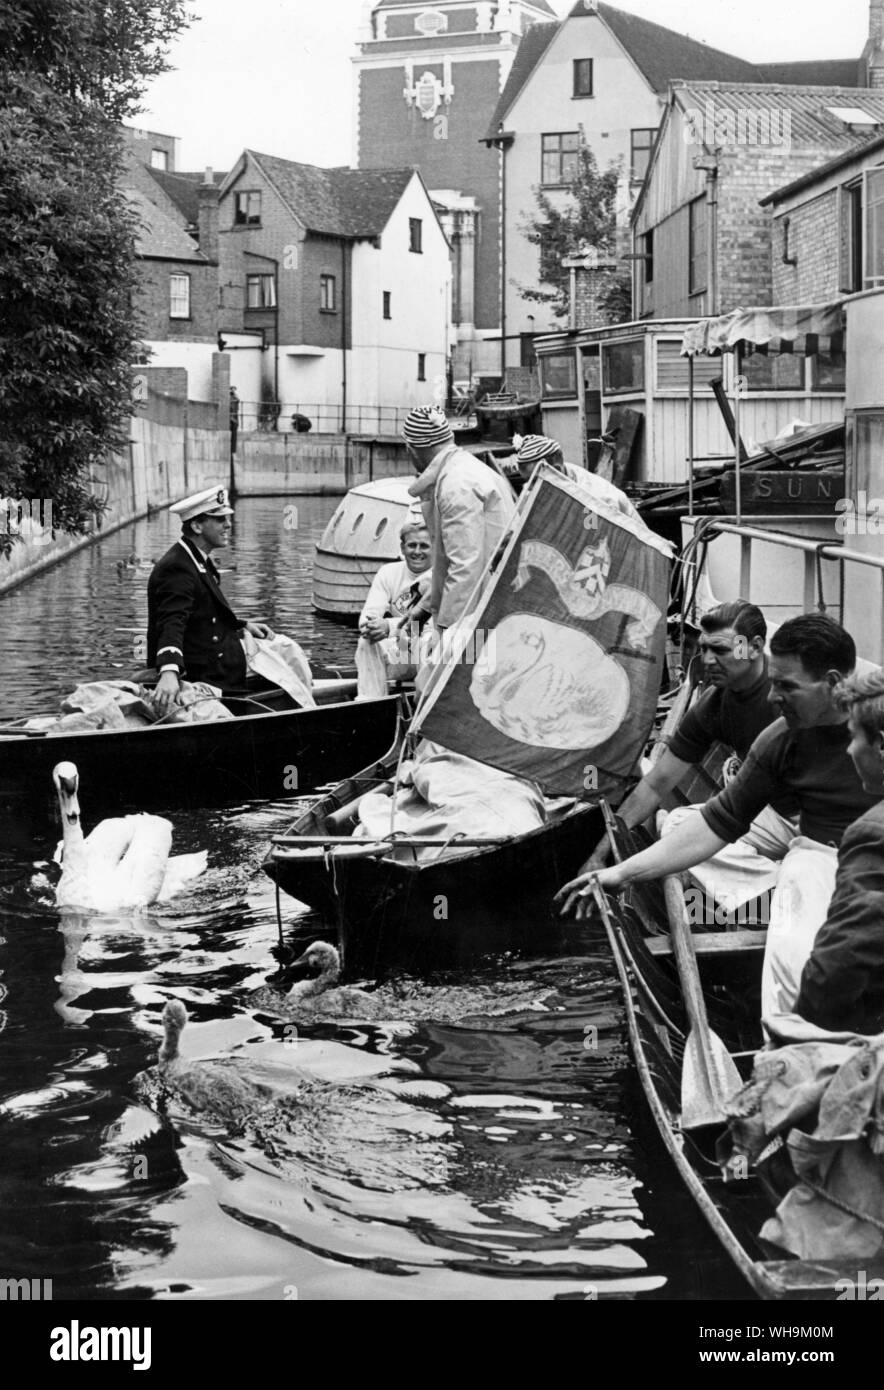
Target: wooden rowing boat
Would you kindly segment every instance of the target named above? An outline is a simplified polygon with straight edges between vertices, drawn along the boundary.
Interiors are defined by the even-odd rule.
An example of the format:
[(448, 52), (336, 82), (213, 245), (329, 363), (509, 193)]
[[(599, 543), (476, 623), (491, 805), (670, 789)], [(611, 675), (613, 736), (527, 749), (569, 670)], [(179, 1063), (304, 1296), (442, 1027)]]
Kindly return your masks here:
[(418, 842), (398, 839), (399, 855), (393, 859), (390, 841), (341, 840), (354, 827), (360, 795), (392, 782), (400, 751), (394, 746), (387, 756), (322, 796), (283, 835), (275, 839), (263, 867), (284, 892), (317, 910), (337, 932), (347, 973), (376, 974), (393, 965), (421, 971), (440, 966), (462, 964), (486, 954), (504, 951), (522, 952), (552, 948), (576, 928), (555, 915), (551, 900), (557, 888), (576, 873), (603, 827), (598, 805), (577, 801), (562, 816), (527, 834), (463, 843), (463, 853), (441, 861), (402, 862), (402, 845), (418, 849)]
[[(649, 1109), (664, 1146), (701, 1213), (748, 1286), (764, 1300), (834, 1300), (857, 1279), (857, 1259), (804, 1262), (760, 1240), (758, 1232), (793, 1180), (788, 1165), (778, 1166), (776, 1157), (761, 1170), (726, 1182), (716, 1157), (716, 1142), (725, 1130), (721, 1123), (689, 1128), (682, 1120), (682, 1079), (689, 1022), (672, 947), (660, 908), (659, 884), (630, 889), (630, 901), (610, 899), (603, 918), (623, 993), (632, 1052)], [(766, 932), (754, 930), (693, 933), (693, 942), (700, 968), (708, 1027), (723, 1040), (741, 1077), (749, 1079), (753, 1056), (762, 1044), (760, 1021), (760, 977)], [(884, 1277), (884, 1259), (865, 1260), (867, 1279)], [(623, 830), (617, 834), (624, 857), (641, 847)]]
[(248, 699), (224, 701), (237, 718), (215, 722), (153, 725), (133, 729), (66, 732), (62, 734), (0, 733), (0, 799), (8, 811), (23, 803), (51, 811), (55, 798), (51, 777), (53, 767), (62, 760), (75, 762), (96, 812), (124, 809), (142, 810), (205, 806), (305, 794), (336, 780), (355, 764), (381, 755), (395, 737), (402, 697), (392, 694), (374, 700), (356, 701), (355, 679), (327, 679), (314, 681), (315, 709), (299, 709), (280, 689), (261, 689)]

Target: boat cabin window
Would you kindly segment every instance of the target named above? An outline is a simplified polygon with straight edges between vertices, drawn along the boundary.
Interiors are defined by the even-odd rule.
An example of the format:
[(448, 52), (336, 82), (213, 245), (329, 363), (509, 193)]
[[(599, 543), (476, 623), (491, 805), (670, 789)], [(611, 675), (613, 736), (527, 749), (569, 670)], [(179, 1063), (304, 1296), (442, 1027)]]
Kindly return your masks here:
[(863, 494), (868, 498), (871, 493), (873, 504), (877, 500), (874, 496), (876, 489), (874, 480), (879, 466), (878, 460), (884, 455), (884, 412), (877, 410), (860, 410), (847, 414), (847, 445), (846, 496), (856, 498)]
[(815, 390), (821, 390), (846, 391), (846, 371), (844, 354), (817, 353), (810, 358), (811, 376), (811, 387)]
[[(661, 392), (677, 392), (687, 394), (689, 387), (689, 358), (681, 354), (681, 338), (675, 339), (657, 339), (656, 344), (656, 391)], [(709, 382), (722, 376), (724, 371), (721, 357), (698, 354), (694, 356), (694, 392), (709, 391)]]
[(741, 358), (739, 368), (740, 374), (746, 378), (749, 392), (787, 391), (799, 391), (803, 389), (804, 366), (805, 358), (799, 354), (780, 353), (768, 356), (757, 353)]
[(388, 518), (383, 516), (376, 527), (375, 536), (375, 540), (379, 539), (386, 529), (388, 524)]
[(626, 393), (639, 393), (644, 391), (644, 338), (640, 338), (602, 344), (603, 380), (605, 394)]
[(355, 533), (364, 518), (364, 513), (360, 512), (355, 519), (352, 525), (351, 529), (351, 533)]
[(558, 398), (575, 398), (577, 394), (576, 358), (573, 350), (562, 353), (546, 355), (539, 358), (540, 377), (543, 397), (547, 399)]

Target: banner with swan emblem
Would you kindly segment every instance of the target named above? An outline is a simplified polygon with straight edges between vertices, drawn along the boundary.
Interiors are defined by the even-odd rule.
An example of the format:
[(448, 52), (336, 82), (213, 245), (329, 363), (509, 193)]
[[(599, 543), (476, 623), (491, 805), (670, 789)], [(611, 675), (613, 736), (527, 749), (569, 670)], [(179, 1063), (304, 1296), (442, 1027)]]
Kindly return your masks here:
[(671, 548), (658, 536), (591, 490), (544, 466), (518, 514), (497, 571), (490, 575), (470, 616), (447, 633), (443, 667), (431, 676), (413, 727), (448, 749), (538, 783), (548, 794), (613, 794), (632, 774), (652, 726), (661, 681)]

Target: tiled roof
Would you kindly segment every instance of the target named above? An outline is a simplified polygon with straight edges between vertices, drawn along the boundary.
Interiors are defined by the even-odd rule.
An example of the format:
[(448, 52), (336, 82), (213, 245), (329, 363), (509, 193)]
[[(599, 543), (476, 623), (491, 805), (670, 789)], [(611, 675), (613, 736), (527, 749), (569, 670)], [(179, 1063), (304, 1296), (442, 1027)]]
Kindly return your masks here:
[[(744, 60), (706, 45), (652, 22), (600, 2), (597, 8), (599, 16), (629, 54), (654, 91), (664, 93), (675, 79), (695, 80), (750, 81), (759, 79), (757, 67)], [(486, 140), (496, 135), (514, 101), (523, 88), (551, 42), (567, 19), (588, 16), (582, 0), (578, 0), (563, 23), (539, 24), (528, 30), (520, 43), (508, 79), (489, 124)]]
[(206, 264), (206, 259), (199, 251), (195, 242), (158, 203), (154, 202), (140, 189), (128, 186), (123, 189), (127, 199), (139, 218), (140, 229), (136, 236), (136, 252), (137, 256), (189, 261)]
[[(671, 81), (678, 79), (692, 80), (745, 81), (757, 80), (757, 69), (748, 61), (714, 48), (657, 24), (604, 3), (599, 3), (598, 13), (635, 62), (655, 92), (664, 92)], [(574, 16), (586, 13), (582, 0), (578, 0), (569, 16)]]
[(859, 87), (860, 66), (857, 58), (755, 64), (756, 70), (763, 82), (803, 85), (830, 85), (844, 87)]
[(490, 121), (486, 139), (496, 136), (511, 106), (561, 27), (558, 23), (542, 23), (531, 27), (520, 41), (513, 64)]
[[(145, 166), (152, 177), (177, 207), (188, 224), (196, 225), (198, 220), (199, 200), (198, 190), (205, 177), (205, 173), (170, 173)], [(213, 173), (213, 183), (218, 187), (223, 180), (225, 175)]]
[[(412, 8), (416, 8), (417, 0), (380, 0), (374, 7), (375, 11), (407, 6)], [(555, 11), (549, 0), (528, 0), (532, 8), (554, 15)], [(439, 0), (439, 4), (444, 4), (444, 0)]]
[(324, 169), (255, 152), (248, 151), (307, 230), (320, 234), (366, 238), (380, 235), (414, 174), (414, 170), (357, 170), (346, 168)]
[(788, 137), (791, 146), (827, 146), (840, 151), (856, 142), (858, 131), (830, 111), (833, 106), (859, 108), (884, 126), (884, 90), (817, 86), (800, 87), (759, 83), (737, 83), (693, 82), (676, 88), (679, 105), (705, 112), (707, 102), (712, 103), (715, 112), (751, 112), (757, 115), (769, 110), (778, 119), (777, 130), (783, 129), (783, 112), (789, 115)]

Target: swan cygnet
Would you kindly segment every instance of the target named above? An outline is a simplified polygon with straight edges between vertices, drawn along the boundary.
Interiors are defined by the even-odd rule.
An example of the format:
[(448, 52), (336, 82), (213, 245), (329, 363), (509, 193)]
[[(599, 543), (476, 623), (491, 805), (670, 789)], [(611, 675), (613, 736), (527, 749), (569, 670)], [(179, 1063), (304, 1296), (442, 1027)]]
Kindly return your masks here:
[(162, 1015), (164, 1035), (156, 1067), (140, 1073), (136, 1080), (137, 1091), (156, 1109), (170, 1097), (182, 1102), (190, 1109), (236, 1128), (242, 1128), (247, 1122), (266, 1111), (278, 1098), (273, 1089), (244, 1075), (240, 1063), (235, 1058), (188, 1061), (180, 1056), (179, 1041), (188, 1017), (185, 1007), (179, 1000), (170, 1000), (165, 1004)]
[(84, 838), (78, 797), (79, 773), (72, 761), (57, 764), (52, 775), (58, 798), (63, 833), (62, 872), (55, 890), (56, 907), (92, 911), (113, 911), (142, 908), (157, 902), (165, 902), (206, 869), (207, 851), (171, 857), (172, 823), (161, 817), (144, 814), (105, 819)]
[(298, 982), (286, 993), (264, 986), (250, 996), (250, 1004), (284, 1016), (299, 1016), (350, 1017), (364, 1020), (383, 1017), (385, 1012), (378, 1000), (365, 991), (351, 986), (340, 986), (341, 963), (338, 950), (328, 942), (316, 941), (292, 964), (319, 968), (319, 973), (314, 977)]

